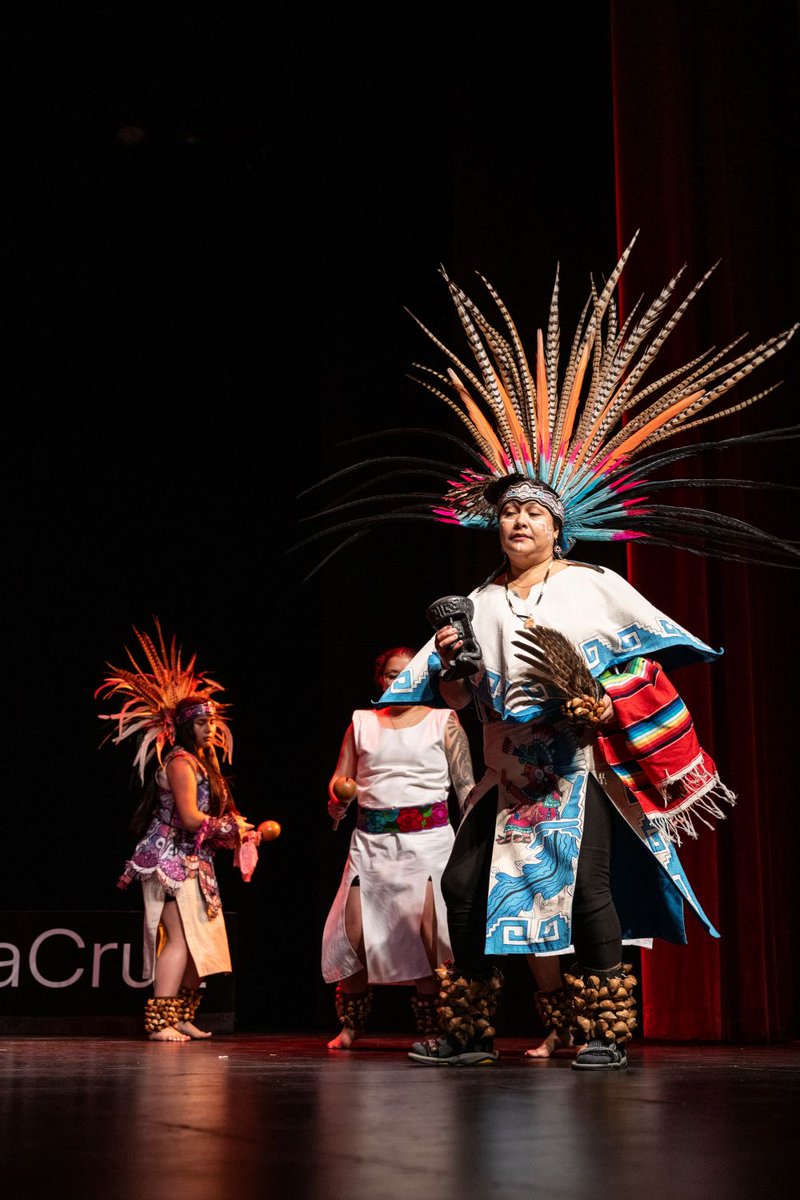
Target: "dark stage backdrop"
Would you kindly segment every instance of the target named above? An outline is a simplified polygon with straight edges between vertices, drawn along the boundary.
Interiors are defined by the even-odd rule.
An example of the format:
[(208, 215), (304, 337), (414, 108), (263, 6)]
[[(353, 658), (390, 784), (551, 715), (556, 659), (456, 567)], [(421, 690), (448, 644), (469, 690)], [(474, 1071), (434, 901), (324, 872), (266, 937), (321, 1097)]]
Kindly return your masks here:
[[(694, 276), (721, 252), (726, 263), (691, 327), (700, 344), (710, 337), (709, 314), (763, 337), (798, 315), (788, 143), (796, 123), (794, 6), (782, 2), (743, 71), (747, 37), (713, 38), (718, 12), (668, 60), (658, 52), (681, 5), (561, 6), (455, 4), (395, 5), (378, 31), (365, 4), (331, 12), (303, 3), (261, 6), (200, 0), (151, 17), (123, 5), (88, 5), (83, 28), (68, 13), (19, 11), (15, 23), (10, 213), (3, 236), (7, 299), (3, 495), (4, 690), (8, 802), (0, 909), (133, 909), (139, 896), (115, 891), (133, 802), (128, 756), (106, 745), (93, 698), (107, 659), (119, 664), (133, 624), (149, 628), (155, 613), (227, 688), (236, 740), (232, 777), (242, 811), (283, 824), (248, 885), (219, 857), (225, 907), (238, 913), (237, 1010), (241, 1026), (267, 1030), (329, 1026), (334, 1004), (318, 973), (321, 928), (345, 859), (349, 821), (334, 834), (325, 813), (325, 787), (352, 709), (370, 704), (372, 658), (389, 643), (420, 644), (428, 635), (423, 611), (441, 593), (471, 588), (495, 562), (494, 540), (437, 527), (388, 527), (341, 554), (304, 584), (327, 542), (289, 551), (312, 528), (303, 520), (336, 489), (300, 496), (308, 485), (364, 454), (411, 444), (400, 438), (348, 446), (350, 439), (398, 425), (455, 430), (448, 410), (405, 378), (411, 364), (436, 354), (405, 311), (406, 306), (450, 343), (459, 337), (438, 264), (472, 290), (479, 270), (499, 289), (528, 339), (543, 320), (559, 261), (564, 328), (574, 328), (590, 284), (614, 266), (618, 239), (642, 226), (631, 286), (651, 293), (687, 258)], [(698, 941), (663, 961), (668, 982), (691, 961), (710, 983), (718, 1017), (679, 1035), (779, 1037), (796, 1028), (797, 981), (778, 959), (796, 924), (796, 902), (779, 880), (788, 877), (791, 787), (786, 741), (792, 682), (780, 628), (789, 626), (794, 598), (778, 573), (684, 571), (654, 556), (634, 566), (637, 582), (662, 607), (729, 650), (723, 666), (690, 686), (740, 808), (686, 856), (704, 902), (722, 898), (720, 949)], [(530, 980), (514, 963), (505, 1016), (508, 1032), (533, 1032)], [(653, 974), (646, 1023), (666, 1037), (659, 995), (683, 1006), (690, 979), (676, 999)], [(753, 981), (752, 1020), (734, 1017), (732, 994), (742, 971)], [(734, 163), (711, 193), (704, 189), (724, 136)], [(758, 498), (763, 524), (789, 522), (787, 509)], [(798, 394), (792, 382), (757, 420), (772, 418)], [(603, 548), (587, 557), (625, 571), (625, 556)], [(749, 872), (767, 881), (754, 924)], [(376, 1022), (402, 1019), (385, 995)], [(737, 139), (740, 119), (752, 113), (751, 137)], [(477, 757), (480, 737), (468, 713), (464, 719)], [(789, 452), (779, 456), (782, 477), (792, 476)], [(727, 44), (743, 61), (714, 57)]]

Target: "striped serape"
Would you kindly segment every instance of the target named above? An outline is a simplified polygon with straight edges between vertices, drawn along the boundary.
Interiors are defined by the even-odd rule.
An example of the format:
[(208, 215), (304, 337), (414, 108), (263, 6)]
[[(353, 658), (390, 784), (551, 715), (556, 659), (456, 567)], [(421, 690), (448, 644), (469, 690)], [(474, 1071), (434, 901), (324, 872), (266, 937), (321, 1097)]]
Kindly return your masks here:
[(669, 840), (679, 845), (681, 832), (696, 839), (695, 820), (713, 828), (708, 818), (725, 819), (718, 802), (734, 805), (737, 797), (721, 782), (713, 758), (699, 745), (691, 714), (658, 663), (648, 658), (638, 657), (626, 663), (624, 668), (603, 673), (599, 679), (613, 704), (615, 721), (607, 730), (598, 734), (598, 745), (608, 764), (637, 799), (646, 815)]

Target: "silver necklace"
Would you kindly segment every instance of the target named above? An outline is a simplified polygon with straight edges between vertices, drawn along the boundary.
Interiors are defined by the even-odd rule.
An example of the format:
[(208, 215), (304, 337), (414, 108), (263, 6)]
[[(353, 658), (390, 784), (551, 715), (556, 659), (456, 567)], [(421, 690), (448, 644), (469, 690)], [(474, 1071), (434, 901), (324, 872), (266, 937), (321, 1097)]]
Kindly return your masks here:
[[(505, 588), (506, 601), (512, 613), (523, 621), (525, 628), (529, 629), (535, 627), (535, 621), (530, 613), (521, 612), (515, 609), (511, 599), (511, 595), (508, 584), (508, 580), (506, 577)], [(551, 559), (544, 577), (538, 594), (533, 604), (534, 608), (538, 606), (541, 600), (552, 569), (553, 559)]]

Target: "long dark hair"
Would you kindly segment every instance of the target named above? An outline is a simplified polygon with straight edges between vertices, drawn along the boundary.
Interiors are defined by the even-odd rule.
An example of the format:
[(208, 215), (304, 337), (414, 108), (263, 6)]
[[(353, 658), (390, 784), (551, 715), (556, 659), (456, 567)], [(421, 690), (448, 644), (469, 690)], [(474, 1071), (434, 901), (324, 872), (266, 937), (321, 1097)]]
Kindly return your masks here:
[(182, 708), (194, 707), (197, 701), (183, 701), (178, 704), (175, 713), (176, 732), (175, 737), (175, 744), (189, 752), (204, 768), (208, 778), (210, 794), (210, 815), (219, 816), (227, 812), (238, 812), (227, 781), (222, 774), (215, 747), (211, 745), (202, 749), (198, 748), (194, 735), (194, 719), (181, 721)]
[[(197, 704), (193, 701), (179, 703), (176, 709), (176, 720), (175, 745), (187, 751), (202, 765), (209, 782), (210, 804), (210, 816), (220, 816), (227, 812), (239, 813), (231, 792), (229, 783), (222, 774), (215, 746), (199, 749), (194, 737), (194, 719), (178, 724), (182, 707)], [(130, 822), (130, 832), (138, 838), (146, 831), (155, 812), (158, 800), (157, 776), (159, 767), (155, 765), (138, 801)]]

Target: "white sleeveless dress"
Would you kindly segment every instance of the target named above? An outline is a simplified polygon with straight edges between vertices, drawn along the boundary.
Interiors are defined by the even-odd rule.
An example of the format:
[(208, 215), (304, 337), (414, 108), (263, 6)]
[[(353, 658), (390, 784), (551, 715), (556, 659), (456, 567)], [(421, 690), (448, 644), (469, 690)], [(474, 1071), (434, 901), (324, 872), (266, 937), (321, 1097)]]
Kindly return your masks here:
[[(348, 977), (366, 965), (370, 984), (407, 984), (430, 974), (431, 968), (419, 933), (428, 879), (432, 881), (438, 930), (437, 964), (449, 959), (451, 952), (447, 928), (446, 909), (441, 891), (441, 877), (454, 840), (454, 829), (451, 824), (412, 832), (373, 833), (354, 828), (342, 879), (324, 928), (322, 946), (322, 974), (327, 983)], [(418, 725), (400, 729), (382, 727), (374, 710), (359, 710), (353, 713), (353, 730), (358, 761), (356, 779), (360, 809), (381, 811), (447, 802), (451, 785), (443, 738), (450, 709), (432, 709)], [(346, 936), (344, 916), (349, 887), (359, 878), (366, 963), (362, 963)]]

